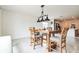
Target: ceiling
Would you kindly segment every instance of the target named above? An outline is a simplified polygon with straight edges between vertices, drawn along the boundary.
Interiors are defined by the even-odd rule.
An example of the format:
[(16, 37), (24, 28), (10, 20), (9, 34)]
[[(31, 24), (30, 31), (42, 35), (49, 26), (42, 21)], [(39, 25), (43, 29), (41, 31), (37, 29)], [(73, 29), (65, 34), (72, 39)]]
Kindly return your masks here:
[[(44, 10), (46, 15), (47, 13), (49, 16), (50, 17), (62, 17), (75, 16), (79, 16), (79, 6), (77, 5), (45, 5)], [(0, 8), (2, 8), (4, 10), (15, 12), (23, 13), (26, 14), (38, 17), (39, 16), (41, 15), (41, 9), (40, 5), (1, 5)]]

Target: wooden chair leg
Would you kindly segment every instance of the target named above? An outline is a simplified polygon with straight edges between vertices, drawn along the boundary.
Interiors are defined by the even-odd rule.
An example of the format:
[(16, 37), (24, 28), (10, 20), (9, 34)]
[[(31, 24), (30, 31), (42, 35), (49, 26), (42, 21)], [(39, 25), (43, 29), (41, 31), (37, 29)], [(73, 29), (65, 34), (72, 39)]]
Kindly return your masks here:
[(41, 46), (43, 46), (43, 39), (41, 39)]
[(61, 54), (62, 52), (62, 47), (61, 49)]
[(67, 54), (67, 50), (65, 46), (65, 50)]
[(34, 44), (33, 49), (35, 49), (35, 41), (34, 39)]
[(34, 43), (33, 49), (35, 49), (35, 45)]
[(50, 52), (50, 47), (48, 47), (48, 52)]
[(67, 50), (65, 46), (64, 48), (62, 48), (61, 47), (61, 52), (62, 54), (63, 50), (64, 49), (67, 54)]

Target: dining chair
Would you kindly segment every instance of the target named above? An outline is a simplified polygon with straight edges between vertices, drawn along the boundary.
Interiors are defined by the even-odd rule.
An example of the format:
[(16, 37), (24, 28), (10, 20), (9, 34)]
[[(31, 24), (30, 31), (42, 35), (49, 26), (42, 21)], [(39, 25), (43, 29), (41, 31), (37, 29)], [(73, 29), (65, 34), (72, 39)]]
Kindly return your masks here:
[(47, 33), (42, 33), (42, 37), (43, 43), (47, 44)]
[(50, 31), (49, 31), (47, 36), (48, 44), (48, 52), (52, 52), (52, 51), (57, 49), (57, 47), (61, 48), (61, 53), (62, 53), (64, 49), (66, 53), (67, 52), (66, 45), (66, 39), (68, 28), (63, 28), (61, 32), (61, 38), (60, 42), (62, 43), (57, 44), (59, 43), (54, 40), (51, 40), (50, 37)]
[(40, 33), (38, 29), (35, 29), (35, 27), (31, 28), (30, 29), (31, 35), (30, 33), (31, 38), (30, 36), (31, 42), (31, 46), (33, 43), (33, 49), (35, 49), (35, 46), (39, 45), (43, 46), (42, 35), (41, 37)]
[(66, 52), (67, 52), (66, 45), (66, 40), (68, 28), (63, 28), (61, 34), (61, 52), (62, 54), (63, 50)]
[[(48, 45), (48, 41), (47, 38), (48, 40), (47, 36), (49, 31), (52, 31), (52, 29), (53, 28), (49, 27), (45, 30), (42, 30), (42, 35), (43, 43), (47, 45)], [(51, 36), (50, 33), (49, 36)]]
[(51, 35), (50, 36), (51, 32), (48, 30), (47, 36), (47, 40), (48, 48), (48, 52), (53, 52), (51, 51), (56, 50), (57, 46), (57, 42), (53, 40), (50, 39)]

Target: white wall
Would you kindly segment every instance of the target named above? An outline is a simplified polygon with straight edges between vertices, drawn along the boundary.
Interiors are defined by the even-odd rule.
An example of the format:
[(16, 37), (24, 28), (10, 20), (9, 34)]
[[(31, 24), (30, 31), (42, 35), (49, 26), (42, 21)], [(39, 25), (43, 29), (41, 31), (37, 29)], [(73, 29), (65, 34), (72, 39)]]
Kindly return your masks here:
[(0, 36), (1, 34), (2, 30), (1, 32), (2, 28), (2, 10), (0, 8)]
[[(23, 15), (23, 14), (20, 14), (15, 12), (10, 12), (11, 11), (3, 10), (3, 15), (2, 16), (4, 17), (2, 18), (2, 33), (3, 35), (11, 35), (12, 36), (12, 39), (23, 38), (23, 37), (28, 37), (29, 36), (29, 27), (33, 27), (34, 26), (39, 28), (42, 27), (43, 24), (42, 23), (37, 23), (36, 21), (37, 21), (37, 18), (30, 15)], [(63, 16), (65, 16), (64, 14), (64, 12), (60, 13), (57, 12), (56, 15), (54, 15), (54, 19), (56, 17), (56, 15), (61, 15), (62, 14)], [(70, 15), (76, 15), (75, 11), (73, 14), (71, 12)], [(0, 29), (0, 32), (1, 32), (1, 29)], [(66, 16), (68, 16), (66, 15)], [(48, 12), (47, 13), (48, 13)], [(52, 12), (53, 13), (53, 12)], [(63, 14), (62, 13), (63, 13)], [(1, 26), (0, 27), (1, 27)]]
[[(29, 27), (34, 26), (36, 26), (36, 21), (33, 16), (29, 16), (16, 13), (5, 11), (3, 13), (3, 27), (2, 25), (3, 29), (2, 31), (3, 33), (1, 34), (6, 35), (11, 35), (12, 37), (12, 39), (23, 38), (24, 37), (28, 37), (29, 35)], [(35, 21), (34, 22), (34, 20), (35, 20)]]

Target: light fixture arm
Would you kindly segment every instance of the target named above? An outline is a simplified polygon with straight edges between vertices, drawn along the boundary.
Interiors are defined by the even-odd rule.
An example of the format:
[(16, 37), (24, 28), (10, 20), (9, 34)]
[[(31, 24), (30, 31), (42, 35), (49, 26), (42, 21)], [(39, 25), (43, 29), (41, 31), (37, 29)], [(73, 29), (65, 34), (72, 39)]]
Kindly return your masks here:
[(43, 17), (44, 13), (44, 9), (43, 9), (45, 5), (41, 5), (41, 9), (42, 9), (41, 14)]

